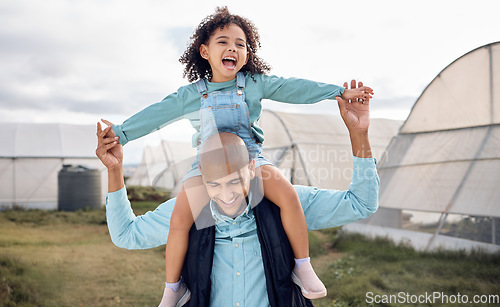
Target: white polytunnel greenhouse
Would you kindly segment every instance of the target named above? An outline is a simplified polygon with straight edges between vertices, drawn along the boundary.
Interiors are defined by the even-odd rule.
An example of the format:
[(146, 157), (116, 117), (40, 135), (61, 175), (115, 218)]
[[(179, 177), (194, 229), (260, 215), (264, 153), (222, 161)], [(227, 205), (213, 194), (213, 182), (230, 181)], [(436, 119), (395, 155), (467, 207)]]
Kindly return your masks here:
[(384, 157), (379, 161), (378, 168), (381, 183), (379, 211), (367, 220), (349, 225), (343, 229), (374, 235), (388, 236), (410, 244), (421, 250), (430, 250), (439, 248), (468, 250), (481, 249), (492, 251), (500, 251), (500, 58), (500, 41), (475, 49), (455, 60), (439, 73), (425, 89), (415, 103), (411, 112), (399, 131), (398, 135), (391, 142)]
[[(352, 178), (352, 150), (347, 128), (339, 115), (319, 114), (304, 114), (277, 112), (264, 110), (259, 123), (264, 131), (265, 137), (263, 154), (275, 165), (280, 168), (293, 184), (312, 186), (319, 188), (326, 188), (344, 190), (348, 188)], [(372, 151), (375, 157), (379, 159), (383, 154), (390, 141), (397, 133), (402, 121), (388, 119), (372, 118), (370, 122), (369, 135)]]
[(196, 150), (190, 142), (183, 142), (162, 140), (159, 144), (146, 146), (143, 151), (141, 162), (135, 171), (125, 183), (128, 185), (151, 186), (162, 189), (177, 192), (180, 188), (183, 176), (191, 169), (191, 164), (194, 160), (196, 154)]
[[(96, 142), (96, 127), (91, 125), (19, 123), (0, 123), (0, 182), (0, 208), (58, 209), (58, 176), (64, 165), (73, 166), (65, 168), (80, 171), (91, 170), (95, 171), (97, 177), (100, 203), (104, 204), (107, 187), (107, 179), (105, 168), (95, 154)], [(74, 196), (82, 198), (86, 196), (85, 189), (75, 190)]]

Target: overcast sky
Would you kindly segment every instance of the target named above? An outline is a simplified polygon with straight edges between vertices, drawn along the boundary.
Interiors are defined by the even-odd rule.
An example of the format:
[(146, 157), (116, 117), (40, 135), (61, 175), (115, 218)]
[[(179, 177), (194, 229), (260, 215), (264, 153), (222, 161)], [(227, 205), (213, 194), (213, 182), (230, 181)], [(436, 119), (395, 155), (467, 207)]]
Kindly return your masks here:
[[(273, 67), (271, 74), (287, 77), (298, 77), (338, 84), (356, 77), (375, 89), (375, 97), (372, 102), (372, 116), (405, 120), (420, 93), (434, 77), (453, 60), (480, 46), (500, 40), (499, 0), (480, 1), (399, 1), (245, 1), (87, 0), (83, 1), (71, 0), (0, 0), (0, 122), (56, 122), (93, 124), (102, 117), (118, 123), (150, 104), (158, 101), (188, 82), (182, 78), (182, 67), (178, 60), (196, 26), (219, 5), (228, 4), (230, 10), (252, 20), (260, 31), (262, 47), (259, 54)], [(322, 103), (312, 107), (302, 108), (279, 103), (265, 102), (264, 107), (289, 112), (325, 112), (338, 113), (336, 104)], [(138, 159), (138, 153), (128, 155), (129, 163)], [(176, 140), (175, 134), (167, 131), (163, 135)], [(136, 147), (145, 142), (137, 141)]]

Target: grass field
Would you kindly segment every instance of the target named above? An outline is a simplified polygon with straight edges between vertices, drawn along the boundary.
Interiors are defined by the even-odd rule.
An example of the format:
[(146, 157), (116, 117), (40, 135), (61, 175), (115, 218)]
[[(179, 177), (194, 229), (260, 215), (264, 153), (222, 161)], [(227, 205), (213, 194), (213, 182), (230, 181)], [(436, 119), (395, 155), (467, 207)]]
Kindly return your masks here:
[[(157, 306), (163, 290), (164, 274), (164, 247), (141, 251), (129, 251), (115, 247), (110, 240), (105, 220), (105, 210), (95, 210), (72, 212), (44, 211), (14, 211), (0, 211), (0, 306)], [(383, 239), (371, 240), (355, 235), (344, 235), (334, 229), (310, 233), (310, 240), (312, 260), (316, 270), (328, 289), (328, 297), (314, 302), (315, 306), (398, 306), (402, 304), (369, 304), (365, 302), (367, 292), (380, 295), (396, 295), (400, 292), (416, 295), (434, 292), (441, 292), (448, 295), (468, 295), (471, 300), (473, 295), (500, 295), (500, 256), (477, 253), (470, 255), (458, 252), (419, 253), (406, 246), (397, 246)], [(154, 207), (154, 203), (138, 202), (134, 204), (135, 213), (140, 214)]]

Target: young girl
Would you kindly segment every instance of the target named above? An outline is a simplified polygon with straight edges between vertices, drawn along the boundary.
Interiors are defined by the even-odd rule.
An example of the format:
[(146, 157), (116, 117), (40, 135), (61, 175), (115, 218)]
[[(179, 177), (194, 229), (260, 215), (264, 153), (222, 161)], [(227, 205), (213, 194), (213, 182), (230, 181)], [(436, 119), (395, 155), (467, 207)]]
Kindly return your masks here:
[[(280, 207), (282, 223), (295, 255), (296, 263), (292, 276), (293, 281), (300, 286), (305, 297), (312, 299), (326, 296), (326, 289), (316, 275), (309, 262), (307, 225), (299, 199), (294, 188), (276, 167), (261, 156), (263, 138), (263, 132), (257, 123), (261, 113), (261, 100), (266, 99), (295, 104), (314, 103), (339, 96), (345, 99), (371, 99), (372, 88), (345, 89), (339, 86), (292, 78), (288, 79), (265, 75), (271, 68), (255, 54), (260, 46), (259, 36), (253, 23), (246, 19), (232, 14), (225, 8), (218, 8), (214, 14), (207, 17), (200, 23), (191, 39), (191, 43), (180, 59), (185, 66), (184, 75), (192, 83), (182, 87), (159, 102), (150, 106), (128, 119), (121, 125), (114, 125), (113, 130), (122, 145), (129, 141), (145, 135), (181, 118), (188, 118), (197, 131), (193, 137), (193, 145), (198, 146), (215, 131), (224, 131), (238, 134), (245, 142), (263, 183), (264, 196)], [(180, 282), (180, 275), (188, 244), (189, 231), (204, 205), (210, 201), (202, 181), (198, 157), (184, 179), (182, 190), (178, 193), (174, 210), (172, 214), (166, 249), (166, 286), (161, 306), (182, 306), (189, 298), (189, 290)]]

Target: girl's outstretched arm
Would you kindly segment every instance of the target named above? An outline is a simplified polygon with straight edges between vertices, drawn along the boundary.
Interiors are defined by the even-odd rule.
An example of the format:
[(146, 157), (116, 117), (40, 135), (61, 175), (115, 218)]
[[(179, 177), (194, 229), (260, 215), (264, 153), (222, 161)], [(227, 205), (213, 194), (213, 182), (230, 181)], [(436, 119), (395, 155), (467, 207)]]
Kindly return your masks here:
[[(148, 106), (142, 110), (128, 118), (120, 125), (113, 125), (113, 131), (119, 138), (120, 144), (124, 145), (128, 142), (139, 138), (164, 127), (169, 124), (184, 118), (188, 117), (190, 113), (199, 110), (199, 97), (194, 86), (186, 86), (179, 88), (178, 92), (170, 94), (161, 101)], [(194, 92), (194, 95), (188, 95), (187, 92)]]

